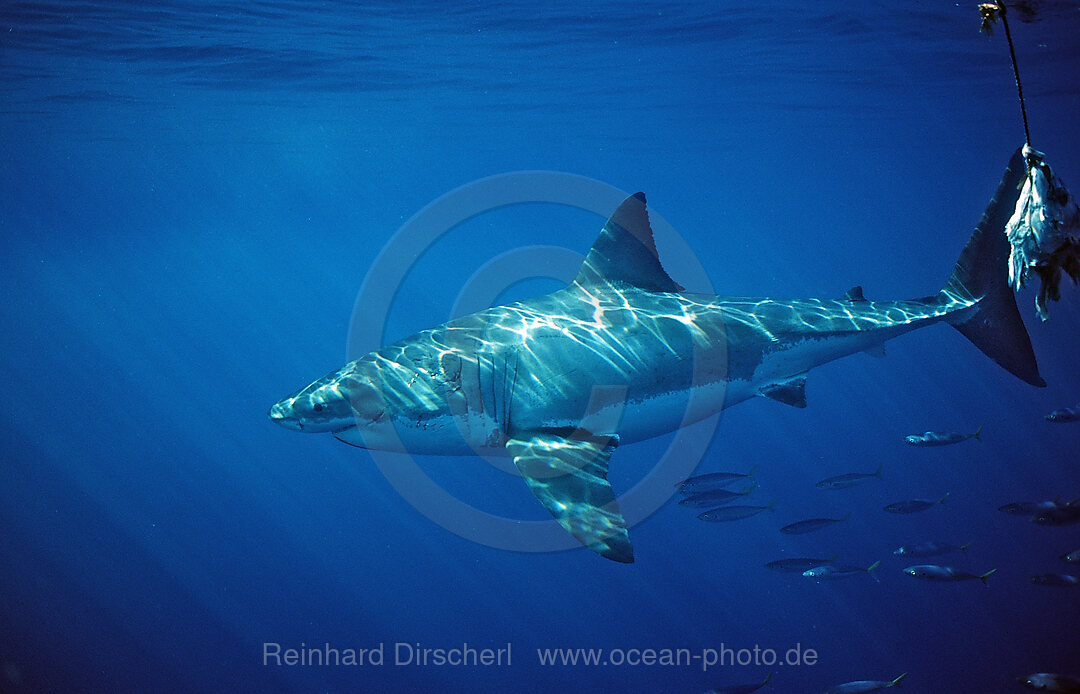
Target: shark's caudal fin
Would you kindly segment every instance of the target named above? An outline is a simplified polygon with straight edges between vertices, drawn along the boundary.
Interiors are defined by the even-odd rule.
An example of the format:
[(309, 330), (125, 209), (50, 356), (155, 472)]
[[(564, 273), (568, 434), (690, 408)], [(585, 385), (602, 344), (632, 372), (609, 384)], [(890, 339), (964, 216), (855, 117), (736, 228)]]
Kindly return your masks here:
[(1014, 210), (1026, 172), (1026, 165), (1021, 151), (1017, 150), (1011, 159), (1000, 184), (962, 253), (951, 276), (939, 296), (942, 301), (978, 301), (972, 309), (954, 314), (951, 324), (988, 356), (1011, 373), (1031, 385), (1042, 387), (1047, 385), (1040, 375), (1031, 343), (1008, 282), (1008, 265), (1010, 245), (1004, 229)]

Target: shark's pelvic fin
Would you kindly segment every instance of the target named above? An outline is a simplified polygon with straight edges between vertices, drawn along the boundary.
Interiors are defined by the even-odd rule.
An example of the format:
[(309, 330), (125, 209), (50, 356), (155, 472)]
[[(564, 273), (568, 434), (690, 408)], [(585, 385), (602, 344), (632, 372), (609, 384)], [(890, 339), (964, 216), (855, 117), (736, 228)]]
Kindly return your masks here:
[(654, 292), (679, 292), (684, 288), (671, 279), (660, 263), (647, 211), (644, 193), (639, 192), (625, 199), (609, 218), (587, 256), (574, 284), (587, 288), (596, 285), (625, 283)]
[(773, 384), (768, 384), (760, 389), (759, 395), (798, 408), (805, 408), (807, 405), (805, 393), (805, 387), (807, 374), (803, 373), (795, 376), (785, 381)]
[(507, 451), (514, 457), (515, 464), (534, 494), (561, 525), (588, 548), (606, 558), (623, 563), (632, 563), (634, 559), (625, 521), (620, 511), (613, 491), (606, 478), (610, 458), (619, 441), (617, 436), (580, 439), (544, 433), (534, 435), (527, 439), (510, 439), (506, 444)]
[(1017, 202), (1020, 187), (1026, 175), (1026, 164), (1020, 149), (1011, 159), (999, 186), (961, 255), (945, 287), (938, 296), (938, 300), (944, 302), (956, 300), (977, 302), (971, 311), (958, 312), (950, 323), (985, 354), (1014, 375), (1032, 385), (1042, 387), (1047, 384), (1040, 375), (1030, 339), (1016, 305), (1015, 297), (1009, 284), (1008, 270), (1010, 244), (1004, 230)]

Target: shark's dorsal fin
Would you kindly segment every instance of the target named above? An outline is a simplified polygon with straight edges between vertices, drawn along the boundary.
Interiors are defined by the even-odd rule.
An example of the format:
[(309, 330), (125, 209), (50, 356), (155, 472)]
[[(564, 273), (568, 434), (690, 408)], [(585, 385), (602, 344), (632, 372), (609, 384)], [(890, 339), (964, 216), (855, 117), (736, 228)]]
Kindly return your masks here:
[(802, 373), (782, 382), (765, 385), (759, 390), (759, 395), (798, 408), (805, 408), (807, 404), (805, 394), (806, 373)]
[(638, 192), (624, 200), (609, 218), (587, 256), (575, 280), (575, 284), (586, 288), (600, 284), (613, 283), (623, 283), (651, 291), (662, 292), (680, 292), (683, 288), (671, 279), (660, 263), (648, 215), (644, 193)]
[(538, 433), (527, 438), (511, 438), (506, 443), (506, 449), (514, 458), (514, 463), (531, 490), (560, 525), (591, 550), (615, 562), (630, 563), (634, 562), (633, 551), (624, 520), (612, 489), (607, 479), (608, 462), (618, 443), (618, 436), (568, 438), (551, 433)]
[(854, 301), (865, 302), (867, 301), (863, 293), (863, 289), (861, 285), (857, 285), (847, 291), (844, 298), (849, 301)]

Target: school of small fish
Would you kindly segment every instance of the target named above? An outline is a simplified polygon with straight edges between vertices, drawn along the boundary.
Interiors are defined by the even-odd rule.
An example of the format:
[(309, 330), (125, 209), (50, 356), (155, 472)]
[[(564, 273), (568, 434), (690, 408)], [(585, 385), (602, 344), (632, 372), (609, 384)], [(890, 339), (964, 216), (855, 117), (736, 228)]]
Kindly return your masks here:
[[(732, 504), (737, 500), (751, 495), (757, 488), (756, 465), (746, 473), (714, 472), (688, 478), (679, 484), (682, 505), (709, 509), (698, 514), (700, 520), (713, 523), (743, 520), (767, 511), (775, 511), (776, 498), (766, 505)], [(881, 560), (865, 565), (837, 564), (840, 554), (829, 557), (787, 557), (765, 563), (765, 568), (776, 572), (796, 574), (819, 581), (868, 575), (878, 580), (873, 572), (881, 566)], [(1080, 524), (1080, 498), (1068, 500), (1018, 501), (1000, 505), (999, 510), (1009, 515), (1027, 517), (1035, 524), (1052, 527)], [(928, 582), (950, 582), (977, 581), (988, 587), (988, 579), (997, 572), (996, 568), (973, 572), (936, 564), (914, 564), (902, 569), (903, 574)], [(903, 558), (924, 559), (958, 554), (966, 556), (971, 543), (961, 544), (936, 540), (925, 540), (894, 549), (893, 554)], [(1025, 677), (1017, 677), (1016, 682), (1034, 690), (1080, 694), (1080, 679), (1067, 675), (1052, 673), (1035, 673)], [(937, 447), (958, 444), (968, 440), (981, 440), (983, 425), (971, 433), (929, 431), (904, 437), (905, 443), (917, 447)], [(883, 465), (872, 472), (852, 472), (826, 478), (814, 484), (817, 489), (840, 490), (882, 479)], [(844, 683), (830, 689), (824, 694), (853, 694), (876, 691), (896, 686), (908, 676), (906, 672), (891, 680), (863, 680)], [(799, 520), (780, 527), (781, 532), (792, 536), (815, 532), (846, 522), (850, 512), (839, 518), (824, 517)], [(950, 493), (946, 492), (939, 497), (901, 500), (886, 505), (883, 510), (895, 514), (922, 513), (945, 503)], [(1080, 588), (1080, 576), (1062, 573), (1046, 573), (1030, 576), (1030, 584), (1062, 588)], [(710, 690), (710, 694), (748, 694), (764, 687), (773, 676), (771, 672), (763, 682), (728, 686)], [(1080, 422), (1079, 405), (1050, 412), (1044, 418), (1048, 423)], [(1080, 547), (1059, 556), (1062, 562), (1080, 566)], [(733, 491), (728, 488), (740, 482), (745, 484), (742, 489)]]

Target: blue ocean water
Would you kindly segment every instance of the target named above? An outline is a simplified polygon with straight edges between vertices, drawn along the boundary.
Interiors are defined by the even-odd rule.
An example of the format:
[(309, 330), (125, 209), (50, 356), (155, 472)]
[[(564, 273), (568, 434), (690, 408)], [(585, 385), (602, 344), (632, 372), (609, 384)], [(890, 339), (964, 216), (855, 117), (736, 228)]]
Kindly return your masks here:
[[(1080, 673), (1076, 593), (1029, 584), (1030, 575), (1070, 570), (1057, 556), (1080, 547), (1077, 527), (1045, 528), (996, 510), (1007, 501), (1080, 498), (1076, 456), (1080, 424), (1047, 424), (1041, 415), (1080, 402), (1080, 362), (1075, 358), (1080, 292), (1070, 286), (1041, 325), (1029, 290), (1018, 297), (1048, 388), (1035, 389), (1010, 376), (945, 325), (890, 341), (886, 360), (855, 355), (813, 371), (805, 411), (757, 398), (725, 412), (697, 471), (758, 469), (753, 504), (777, 500), (775, 510), (734, 524), (705, 524), (673, 500), (631, 529), (637, 563), (613, 564), (584, 549), (545, 553), (493, 549), (451, 533), (406, 502), (363, 450), (278, 428), (265, 417), (270, 404), (343, 363), (364, 279), (404, 223), (441, 196), (489, 177), (528, 169), (561, 172), (648, 194), (651, 208), (689, 245), (718, 294), (837, 297), (857, 283), (874, 299), (924, 296), (939, 290), (1023, 134), (1004, 34), (980, 35), (974, 3), (567, 3), (17, 2), (0, 4), (0, 382), (4, 389), (0, 476), (0, 690), (5, 692), (700, 691), (772, 677), (772, 692), (819, 692), (846, 680), (896, 678), (917, 692), (1023, 691), (1013, 678), (1039, 671)], [(552, 201), (494, 209), (455, 226), (411, 262), (374, 345), (446, 321), (475, 274), (501, 254), (542, 244), (585, 254), (603, 217)], [(1011, 12), (1034, 142), (1065, 181), (1080, 191), (1080, 6), (1046, 0)], [(521, 482), (476, 458), (416, 457), (422, 469), (447, 492), (494, 516), (543, 521), (545, 513)], [(926, 584), (904, 575), (894, 548), (927, 539), (973, 544), (944, 562), (975, 573), (998, 569), (988, 583)], [(615, 664), (636, 649), (748, 650), (814, 650), (812, 664)], [(883, 561), (873, 577), (819, 583), (762, 568), (774, 558), (836, 555), (855, 565)], [(267, 648), (385, 648), (382, 665), (279, 665), (264, 658)], [(394, 664), (394, 648), (458, 649), (511, 648), (509, 665)], [(669, 447), (671, 437), (620, 447), (611, 466), (616, 493), (640, 481)], [(557, 266), (518, 268), (513, 286), (496, 286), (499, 302), (553, 290)], [(939, 449), (912, 449), (902, 436), (931, 429), (970, 431), (985, 424), (981, 440)], [(608, 665), (542, 665), (537, 649), (602, 648)], [(883, 478), (843, 492), (814, 489), (819, 478), (883, 466)], [(777, 532), (793, 520), (851, 513), (848, 522), (804, 537)], [(951, 494), (946, 504), (911, 517), (883, 513), (887, 502)]]

